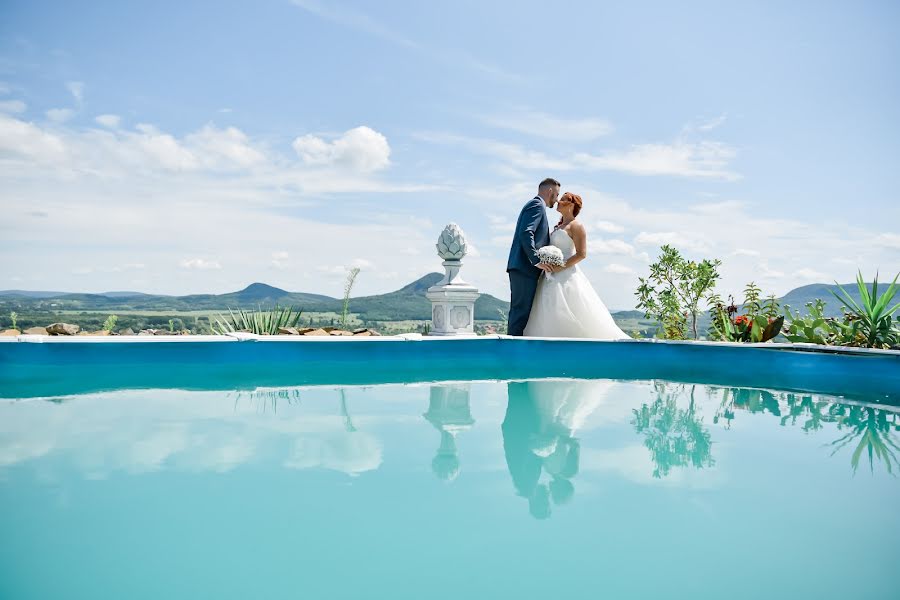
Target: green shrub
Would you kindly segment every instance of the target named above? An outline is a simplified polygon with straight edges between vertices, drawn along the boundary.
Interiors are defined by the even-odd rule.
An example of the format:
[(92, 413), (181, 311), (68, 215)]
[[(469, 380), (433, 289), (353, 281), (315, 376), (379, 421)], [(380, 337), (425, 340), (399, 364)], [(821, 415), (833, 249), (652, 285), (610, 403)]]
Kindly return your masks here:
[(639, 278), (640, 285), (635, 293), (639, 299), (637, 307), (645, 311), (645, 317), (659, 322), (665, 339), (686, 339), (689, 319), (694, 340), (698, 338), (697, 319), (700, 313), (699, 302), (710, 295), (719, 276), (717, 269), (722, 261), (705, 259), (699, 262), (685, 259), (673, 246), (664, 245), (656, 263), (650, 265), (650, 274), (648, 278)]
[(118, 315), (109, 315), (103, 323), (102, 330), (109, 332), (113, 331), (117, 323), (118, 319)]

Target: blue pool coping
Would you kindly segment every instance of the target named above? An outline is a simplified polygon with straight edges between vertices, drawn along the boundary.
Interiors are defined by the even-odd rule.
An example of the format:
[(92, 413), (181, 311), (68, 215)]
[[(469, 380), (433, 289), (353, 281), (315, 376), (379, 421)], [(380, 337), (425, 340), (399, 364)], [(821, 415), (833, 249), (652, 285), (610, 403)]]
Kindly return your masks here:
[(526, 338), (501, 335), (453, 337), (436, 337), (411, 334), (366, 337), (346, 336), (313, 337), (297, 336), (265, 336), (237, 333), (223, 336), (55, 336), (27, 335), (0, 337), (0, 398), (56, 397), (121, 389), (169, 389), (222, 390), (305, 385), (354, 385), (462, 380), (501, 380), (554, 377), (657, 380), (814, 393), (879, 402), (900, 403), (900, 351), (822, 346), (810, 344), (750, 344), (703, 341), (676, 341), (649, 339), (607, 341), (577, 338)]

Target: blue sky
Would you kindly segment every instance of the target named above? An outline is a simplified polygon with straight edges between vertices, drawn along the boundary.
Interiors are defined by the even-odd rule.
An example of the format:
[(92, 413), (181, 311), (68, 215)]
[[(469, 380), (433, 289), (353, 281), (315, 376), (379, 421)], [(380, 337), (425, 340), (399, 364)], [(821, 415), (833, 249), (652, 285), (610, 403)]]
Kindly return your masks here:
[(721, 292), (738, 292), (750, 279), (779, 294), (806, 283), (851, 279), (858, 266), (867, 275), (900, 271), (900, 40), (900, 5), (890, 2), (776, 2), (729, 8), (713, 2), (547, 3), (527, 2), (381, 3), (286, 1), (240, 2), (5, 2), (0, 9), (0, 246), (0, 288), (94, 291), (125, 289), (165, 293), (226, 292), (260, 280), (292, 290), (339, 294), (347, 268), (362, 267), (356, 294), (388, 292), (439, 266), (432, 244), (447, 221), (459, 222), (475, 248), (462, 272), (481, 289), (504, 297), (508, 293), (504, 265), (513, 221), (541, 178), (552, 175), (584, 197), (590, 256), (583, 269), (612, 308), (633, 307), (633, 289), (662, 242), (672, 242), (690, 256), (723, 259)]

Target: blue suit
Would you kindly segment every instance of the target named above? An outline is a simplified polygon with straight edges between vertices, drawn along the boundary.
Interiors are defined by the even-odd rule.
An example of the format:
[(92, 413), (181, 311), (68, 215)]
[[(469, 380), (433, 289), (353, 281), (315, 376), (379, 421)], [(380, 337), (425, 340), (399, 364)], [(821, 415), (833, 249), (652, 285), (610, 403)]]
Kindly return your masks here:
[(531, 310), (539, 276), (543, 271), (536, 266), (539, 262), (535, 250), (549, 244), (549, 226), (546, 214), (544, 201), (539, 197), (535, 197), (525, 205), (519, 215), (508, 260), (507, 271), (509, 275), (511, 292), (508, 331), (509, 335), (522, 336)]

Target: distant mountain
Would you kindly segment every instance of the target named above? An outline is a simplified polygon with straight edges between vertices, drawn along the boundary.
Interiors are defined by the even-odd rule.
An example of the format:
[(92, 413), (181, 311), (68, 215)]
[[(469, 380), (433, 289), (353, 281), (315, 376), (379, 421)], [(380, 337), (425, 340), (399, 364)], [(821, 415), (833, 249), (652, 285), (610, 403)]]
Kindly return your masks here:
[[(780, 299), (781, 305), (789, 305), (794, 312), (799, 311), (805, 313), (806, 309), (805, 305), (810, 302), (814, 302), (817, 298), (826, 301), (825, 312), (827, 316), (841, 316), (841, 304), (831, 292), (840, 293), (836, 284), (811, 284), (795, 288)], [(856, 283), (840, 284), (858, 304), (861, 299)], [(879, 286), (879, 293), (887, 289), (889, 282)], [(871, 282), (867, 287), (871, 292)]]
[(43, 291), (8, 290), (0, 290), (0, 297), (14, 297), (37, 298), (47, 298), (65, 295), (65, 292)]
[[(149, 294), (139, 292), (127, 291), (111, 291), (109, 292), (104, 292), (99, 295), (101, 295), (112, 298), (125, 298), (130, 297), (149, 296)], [(2, 295), (1, 291), (0, 295)]]
[[(115, 292), (103, 294), (76, 294), (57, 292), (27, 292), (14, 290), (0, 293), (0, 311), (53, 311), (68, 310), (108, 312), (121, 311), (166, 311), (181, 312), (201, 310), (221, 311), (230, 308), (254, 309), (258, 307), (292, 306), (307, 312), (341, 312), (343, 300), (320, 294), (291, 292), (263, 283), (256, 282), (239, 291), (223, 294), (198, 294), (183, 296), (152, 295), (133, 292)], [(362, 319), (371, 321), (422, 320), (430, 318), (431, 306), (425, 295), (426, 290), (443, 278), (443, 274), (430, 273), (396, 291), (379, 295), (350, 298), (350, 312), (359, 314)], [(484, 293), (475, 304), (475, 319), (500, 319), (500, 310), (507, 314), (509, 303)]]
[[(256, 282), (241, 290), (224, 294), (199, 294), (184, 296), (170, 296), (146, 294), (138, 292), (110, 292), (94, 294), (13, 290), (0, 291), (0, 314), (7, 314), (11, 311), (26, 312), (54, 312), (64, 310), (107, 313), (133, 311), (223, 311), (229, 308), (254, 309), (258, 307), (291, 306), (309, 312), (341, 312), (343, 300), (320, 294), (292, 292), (263, 283)], [(369, 321), (427, 320), (431, 313), (430, 303), (425, 296), (426, 291), (444, 276), (439, 273), (430, 273), (394, 291), (384, 294), (351, 298), (350, 311)], [(831, 295), (830, 290), (837, 290), (837, 285), (813, 284), (796, 288), (780, 299), (782, 305), (787, 304), (794, 310), (805, 310), (805, 304), (819, 298), (825, 299), (827, 315), (840, 316), (840, 302)], [(484, 293), (475, 304), (475, 318), (481, 320), (500, 320), (500, 311), (508, 315), (509, 302)], [(614, 313), (618, 320), (643, 321), (643, 313), (636, 311), (619, 311)], [(843, 286), (855, 300), (860, 301), (855, 283)]]
[[(360, 318), (367, 320), (423, 320), (431, 318), (431, 305), (425, 294), (428, 288), (434, 285), (444, 277), (439, 273), (430, 273), (394, 292), (386, 294), (351, 299), (350, 304), (351, 312), (360, 314)], [(488, 294), (482, 294), (475, 303), (475, 318), (481, 320), (500, 320), (500, 310), (506, 315), (509, 309), (509, 303)]]

